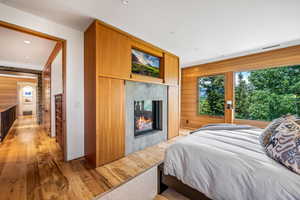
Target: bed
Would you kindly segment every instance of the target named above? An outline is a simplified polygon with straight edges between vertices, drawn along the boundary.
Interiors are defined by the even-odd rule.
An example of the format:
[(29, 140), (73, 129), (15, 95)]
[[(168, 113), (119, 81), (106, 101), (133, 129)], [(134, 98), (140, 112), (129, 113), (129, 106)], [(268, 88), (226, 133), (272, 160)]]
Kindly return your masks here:
[(300, 176), (289, 170), (266, 155), (262, 146), (259, 144), (258, 137), (263, 129), (253, 129), (223, 130), (202, 130), (185, 137), (169, 147), (166, 151), (163, 170), (162, 179), (168, 179), (170, 183), (176, 181), (182, 184), (181, 189), (185, 190), (189, 197), (193, 199), (235, 200), (295, 200), (300, 199)]

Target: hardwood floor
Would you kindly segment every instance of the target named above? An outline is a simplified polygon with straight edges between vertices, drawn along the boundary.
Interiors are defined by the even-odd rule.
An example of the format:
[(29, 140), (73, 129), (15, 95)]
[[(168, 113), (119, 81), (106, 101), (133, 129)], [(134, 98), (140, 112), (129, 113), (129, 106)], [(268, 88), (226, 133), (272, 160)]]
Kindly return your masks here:
[[(91, 169), (84, 158), (79, 159), (68, 162), (63, 162), (62, 153), (58, 144), (56, 143), (54, 138), (49, 138), (44, 130), (37, 124), (35, 119), (27, 117), (17, 120), (7, 137), (0, 145), (0, 200), (24, 200), (28, 199), (41, 200), (69, 199), (72, 200), (88, 200), (105, 193), (125, 183), (131, 179), (162, 161), (166, 147), (177, 139), (184, 136), (177, 137), (165, 143), (160, 144), (132, 154), (117, 161), (95, 169)], [(189, 131), (184, 131), (183, 135)]]

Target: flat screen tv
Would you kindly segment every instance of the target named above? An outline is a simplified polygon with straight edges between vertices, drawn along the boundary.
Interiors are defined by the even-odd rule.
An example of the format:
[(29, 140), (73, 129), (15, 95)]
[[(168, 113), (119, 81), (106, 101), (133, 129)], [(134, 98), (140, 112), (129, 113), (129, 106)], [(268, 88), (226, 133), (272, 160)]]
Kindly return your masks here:
[(154, 56), (144, 52), (136, 49), (132, 49), (131, 53), (132, 55), (132, 73), (149, 76), (156, 77), (160, 77), (160, 57)]

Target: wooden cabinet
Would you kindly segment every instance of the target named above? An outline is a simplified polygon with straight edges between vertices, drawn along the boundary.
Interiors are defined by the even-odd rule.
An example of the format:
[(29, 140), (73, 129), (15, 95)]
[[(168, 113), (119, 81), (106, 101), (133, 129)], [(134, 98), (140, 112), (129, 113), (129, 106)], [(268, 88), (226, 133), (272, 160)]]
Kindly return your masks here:
[(179, 61), (178, 57), (176, 57), (167, 53), (165, 53), (164, 56), (164, 82), (169, 85), (178, 85), (179, 83), (179, 76), (180, 72), (179, 65)]
[(170, 139), (179, 135), (180, 117), (179, 93), (179, 87), (177, 86), (169, 86), (168, 89), (168, 139)]
[(124, 143), (125, 135), (125, 130), (124, 125), (125, 121), (124, 116), (124, 96), (125, 91), (124, 84), (124, 80), (107, 78), (100, 77), (98, 81), (98, 98), (97, 102), (98, 106), (97, 111), (97, 149), (97, 165), (102, 165), (111, 162), (124, 156), (125, 147)]
[(99, 72), (98, 70), (99, 75), (126, 79), (130, 78), (131, 68), (131, 48), (130, 43), (128, 37), (127, 37), (116, 31), (109, 28), (103, 26), (97, 25), (97, 56), (99, 63), (98, 62)]
[[(55, 130), (56, 140), (57, 142), (63, 150), (65, 149), (65, 135), (63, 133), (63, 117), (62, 102), (63, 104), (62, 98), (63, 98), (62, 94), (58, 94), (56, 95), (55, 96)], [(64, 150), (63, 152), (64, 154)]]
[[(169, 118), (169, 139), (178, 135), (179, 123), (179, 66), (178, 57), (175, 56), (134, 37), (122, 31), (96, 20), (85, 32), (84, 43), (84, 96), (85, 100), (84, 110), (85, 152), (85, 156), (92, 166), (97, 167), (118, 159), (124, 156), (125, 148), (125, 80), (160, 84), (168, 83), (169, 87), (169, 100), (168, 104), (169, 108), (168, 114)], [(162, 58), (162, 73), (160, 78), (131, 74), (131, 48), (136, 48)]]
[(129, 78), (130, 74), (129, 68), (130, 54), (129, 49), (130, 49), (127, 37), (115, 31), (103, 26), (101, 26), (97, 23), (93, 23), (85, 33), (85, 68), (84, 72), (85, 118), (85, 155), (87, 159), (93, 167), (97, 167), (118, 159), (124, 156), (124, 140), (125, 136), (124, 123), (124, 79)]

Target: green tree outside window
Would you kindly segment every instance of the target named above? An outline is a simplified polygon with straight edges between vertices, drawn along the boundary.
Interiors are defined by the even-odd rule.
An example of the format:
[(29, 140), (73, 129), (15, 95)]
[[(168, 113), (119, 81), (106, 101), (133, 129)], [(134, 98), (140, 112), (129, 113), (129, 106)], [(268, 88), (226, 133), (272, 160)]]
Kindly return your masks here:
[(294, 66), (280, 67), (242, 72), (237, 72), (235, 75), (235, 118), (240, 119), (257, 120), (270, 121), (283, 115), (290, 114), (295, 114), (300, 115), (300, 65)]
[(214, 75), (216, 76), (200, 77), (198, 80), (198, 114), (201, 115), (223, 116), (224, 116), (224, 75)]

